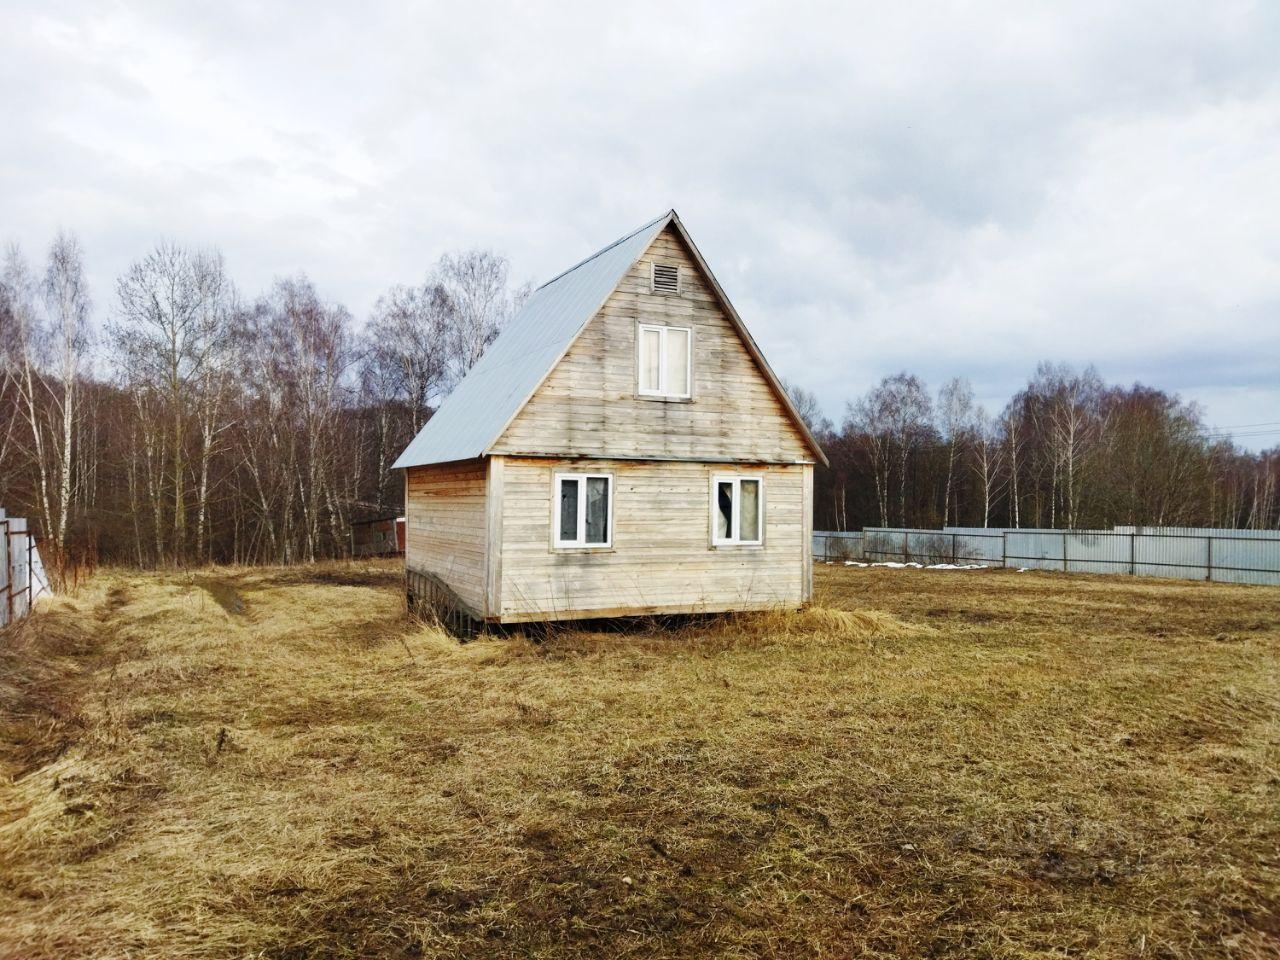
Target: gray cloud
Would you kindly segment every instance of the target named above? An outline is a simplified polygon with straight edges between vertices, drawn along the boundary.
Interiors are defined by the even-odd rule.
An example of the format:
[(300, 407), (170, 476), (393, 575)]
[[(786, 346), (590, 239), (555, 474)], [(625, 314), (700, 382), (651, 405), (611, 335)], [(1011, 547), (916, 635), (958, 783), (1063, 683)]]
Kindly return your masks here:
[(1042, 357), (1097, 364), (1104, 376), (1165, 386), (1203, 403), (1212, 424), (1241, 424), (1280, 419), (1280, 64), (1280, 7), (1260, 4), (1081, 3), (1048, 8), (761, 5), (645, 5), (615, 12), (599, 5), (471, 8), (230, 3), (156, 6), (71, 3), (0, 9), (0, 80), (7, 92), (0, 157), (0, 234), (39, 254), (60, 225), (78, 230), (89, 254), (100, 316), (110, 308), (114, 277), (160, 237), (219, 247), (249, 293), (300, 269), (361, 317), (388, 284), (415, 279), (446, 248), (481, 245), (508, 253), (519, 276), (541, 279), (674, 204), (780, 372), (815, 388), (831, 415), (882, 375), (909, 367), (932, 381), (967, 374), (987, 403), (1001, 404)]

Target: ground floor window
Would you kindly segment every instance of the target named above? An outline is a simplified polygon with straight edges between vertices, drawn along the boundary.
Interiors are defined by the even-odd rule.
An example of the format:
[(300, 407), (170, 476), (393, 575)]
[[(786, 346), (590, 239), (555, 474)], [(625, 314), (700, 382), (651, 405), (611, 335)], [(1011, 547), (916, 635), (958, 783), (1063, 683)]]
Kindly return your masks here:
[(613, 517), (612, 476), (608, 474), (556, 474), (554, 490), (554, 546), (560, 548), (606, 547), (611, 546), (611, 534)]
[(763, 540), (764, 518), (763, 484), (760, 478), (718, 475), (712, 478), (711, 503), (712, 543), (718, 545), (761, 544)]

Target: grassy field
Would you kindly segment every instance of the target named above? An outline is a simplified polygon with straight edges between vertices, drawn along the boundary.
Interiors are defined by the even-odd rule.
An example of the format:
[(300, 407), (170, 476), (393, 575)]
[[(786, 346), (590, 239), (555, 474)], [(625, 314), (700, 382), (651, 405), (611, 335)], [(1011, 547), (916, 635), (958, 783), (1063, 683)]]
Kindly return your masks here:
[(1280, 957), (1280, 589), (1039, 574), (818, 569), (815, 610), (659, 628), (484, 639), (463, 646), (403, 616), (395, 565), (334, 565), (303, 569), (216, 570), (175, 576), (108, 571), (0, 639), (0, 957), (634, 956), (803, 957)]

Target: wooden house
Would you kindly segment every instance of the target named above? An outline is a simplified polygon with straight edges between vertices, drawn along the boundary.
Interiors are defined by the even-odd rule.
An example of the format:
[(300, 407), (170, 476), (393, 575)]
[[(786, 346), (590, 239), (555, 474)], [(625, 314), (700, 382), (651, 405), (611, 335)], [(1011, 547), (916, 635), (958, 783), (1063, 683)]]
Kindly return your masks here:
[(406, 577), (411, 603), (429, 605), (450, 619), (504, 623), (574, 618), (800, 607), (810, 599), (812, 584), (811, 530), (813, 465), (823, 454), (673, 210), (595, 253), (539, 288), (394, 464), (406, 471)]

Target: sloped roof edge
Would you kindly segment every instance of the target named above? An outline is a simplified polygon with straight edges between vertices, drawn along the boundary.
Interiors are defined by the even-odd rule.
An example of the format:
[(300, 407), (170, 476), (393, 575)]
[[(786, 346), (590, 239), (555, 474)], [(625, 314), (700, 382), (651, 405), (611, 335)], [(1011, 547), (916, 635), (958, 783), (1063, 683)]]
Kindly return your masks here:
[(485, 455), (574, 342), (583, 327), (599, 311), (625, 274), (675, 214), (670, 211), (601, 249), (539, 287), (392, 465), (393, 469), (470, 459)]

